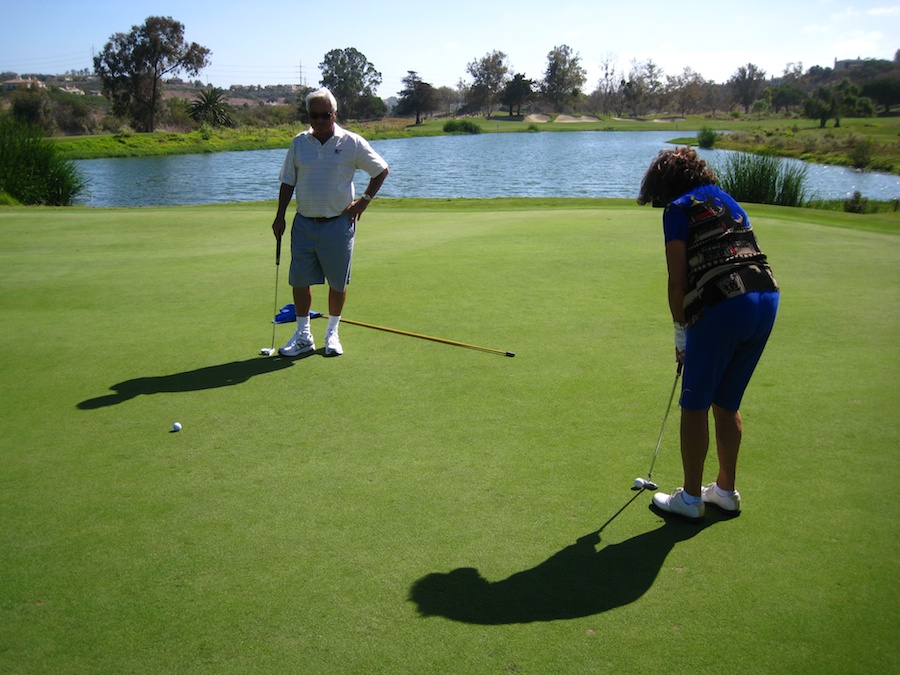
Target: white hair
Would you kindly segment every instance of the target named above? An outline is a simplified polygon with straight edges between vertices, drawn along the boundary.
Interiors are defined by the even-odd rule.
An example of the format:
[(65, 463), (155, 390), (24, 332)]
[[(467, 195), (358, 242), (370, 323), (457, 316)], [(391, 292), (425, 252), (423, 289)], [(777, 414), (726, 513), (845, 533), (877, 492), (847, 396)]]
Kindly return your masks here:
[(325, 100), (330, 103), (334, 112), (337, 112), (338, 107), (336, 99), (330, 90), (325, 87), (321, 88), (311, 92), (306, 96), (306, 109), (309, 110), (311, 102), (315, 100)]

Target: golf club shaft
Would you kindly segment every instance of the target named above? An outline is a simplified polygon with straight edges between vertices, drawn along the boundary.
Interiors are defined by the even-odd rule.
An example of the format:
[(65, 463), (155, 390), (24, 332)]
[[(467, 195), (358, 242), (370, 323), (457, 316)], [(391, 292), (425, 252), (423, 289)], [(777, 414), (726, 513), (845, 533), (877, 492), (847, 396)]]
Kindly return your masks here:
[[(280, 264), (281, 246), (281, 237), (276, 237), (276, 253), (275, 260), (276, 268), (275, 285), (274, 312), (277, 316), (278, 310), (278, 289)], [(274, 350), (276, 325), (273, 320), (272, 336), (271, 349)]]
[(661, 446), (661, 443), (666, 424), (674, 397), (680, 375), (681, 375), (683, 367), (683, 363), (679, 362), (676, 370), (676, 374), (665, 415), (663, 421), (657, 445), (648, 473), (648, 481), (652, 481), (652, 471)]
[(369, 328), (398, 334), (432, 341), (462, 347), (513, 357), (516, 355), (512, 352), (506, 351), (464, 343), (443, 338), (435, 337), (392, 328), (385, 327), (353, 320), (342, 318), (340, 322)]

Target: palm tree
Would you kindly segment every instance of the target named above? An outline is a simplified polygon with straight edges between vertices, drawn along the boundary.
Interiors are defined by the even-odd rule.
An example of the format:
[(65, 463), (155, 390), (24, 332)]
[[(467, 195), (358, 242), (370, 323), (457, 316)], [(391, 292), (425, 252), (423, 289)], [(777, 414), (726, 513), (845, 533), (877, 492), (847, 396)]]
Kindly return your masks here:
[(195, 100), (190, 103), (189, 112), (192, 119), (199, 123), (208, 123), (214, 126), (231, 126), (233, 122), (231, 115), (231, 107), (225, 102), (225, 92), (222, 88), (212, 87), (198, 92)]

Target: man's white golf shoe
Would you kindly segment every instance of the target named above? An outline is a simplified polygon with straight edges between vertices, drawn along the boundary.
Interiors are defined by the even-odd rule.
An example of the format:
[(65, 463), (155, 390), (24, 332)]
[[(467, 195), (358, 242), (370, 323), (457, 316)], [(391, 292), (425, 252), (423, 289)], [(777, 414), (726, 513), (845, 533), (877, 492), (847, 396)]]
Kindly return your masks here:
[(325, 356), (338, 356), (343, 354), (343, 350), (337, 331), (328, 331), (326, 334), (326, 339)]
[(311, 352), (315, 350), (315, 346), (313, 338), (311, 334), (302, 332), (297, 330), (291, 338), (283, 347), (279, 348), (279, 353), (283, 356), (294, 357), (307, 352)]

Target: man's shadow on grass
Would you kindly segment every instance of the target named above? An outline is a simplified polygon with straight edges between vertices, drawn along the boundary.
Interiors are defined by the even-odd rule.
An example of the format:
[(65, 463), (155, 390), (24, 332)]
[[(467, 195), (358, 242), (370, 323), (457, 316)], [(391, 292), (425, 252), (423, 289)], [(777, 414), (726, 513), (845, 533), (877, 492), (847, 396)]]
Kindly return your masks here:
[(163, 376), (140, 377), (115, 384), (109, 388), (117, 393), (89, 399), (76, 404), (79, 409), (90, 410), (119, 404), (141, 395), (195, 391), (230, 386), (243, 383), (255, 376), (271, 373), (291, 367), (296, 361), (316, 354), (315, 351), (292, 358), (279, 357), (269, 358), (263, 357), (231, 362)]
[(703, 525), (689, 524), (667, 516), (662, 527), (596, 551), (602, 528), (584, 536), (533, 568), (516, 573), (500, 581), (489, 582), (474, 568), (459, 568), (447, 573), (432, 573), (416, 581), (411, 588), (409, 599), (416, 604), (421, 617), (439, 616), (470, 624), (493, 625), (559, 620), (590, 616), (632, 603), (650, 589), (673, 546), (696, 535), (722, 518), (710, 508)]

